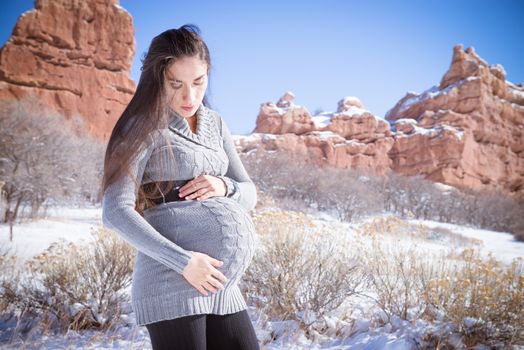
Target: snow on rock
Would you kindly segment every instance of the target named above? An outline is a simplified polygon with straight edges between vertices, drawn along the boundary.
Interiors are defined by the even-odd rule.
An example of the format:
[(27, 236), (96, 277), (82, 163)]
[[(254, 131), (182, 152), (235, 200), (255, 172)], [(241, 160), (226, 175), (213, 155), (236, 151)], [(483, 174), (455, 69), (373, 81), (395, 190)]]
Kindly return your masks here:
[(332, 112), (322, 112), (321, 114), (313, 116), (312, 117), (314, 124), (317, 129), (321, 129), (327, 127), (331, 121), (333, 114)]

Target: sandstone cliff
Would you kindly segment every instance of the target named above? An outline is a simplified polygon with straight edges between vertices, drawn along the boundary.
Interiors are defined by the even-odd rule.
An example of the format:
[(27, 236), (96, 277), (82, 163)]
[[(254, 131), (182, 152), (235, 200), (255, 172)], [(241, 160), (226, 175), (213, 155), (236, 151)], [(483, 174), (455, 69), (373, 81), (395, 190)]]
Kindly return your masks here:
[(98, 0), (90, 1), (56, 0), (51, 1), (35, 0), (35, 9), (24, 13), (19, 18), (11, 36), (7, 42), (0, 50), (0, 99), (20, 99), (29, 94), (35, 95), (44, 104), (70, 117), (78, 115), (86, 120), (86, 132), (106, 141), (114, 124), (134, 93), (135, 86), (129, 75), (132, 60), (135, 50), (134, 28), (130, 14), (118, 5), (118, 0)]
[(311, 116), (305, 107), (294, 105), (294, 95), (290, 92), (286, 93), (277, 104), (270, 102), (262, 103), (254, 133), (248, 138), (239, 138), (238, 143), (240, 149), (254, 149), (289, 152), (316, 164), (363, 170), (379, 175), (391, 170), (406, 175), (422, 174), (429, 179), (459, 187), (499, 190), (510, 193), (524, 193), (524, 89), (521, 84), (513, 84), (505, 79), (505, 71), (501, 65), (489, 65), (470, 48), (464, 51), (461, 44), (454, 47), (452, 63), (439, 84), (420, 94), (409, 92), (386, 114), (386, 121), (370, 113), (355, 96), (339, 100), (337, 112)]
[(277, 104), (269, 102), (262, 104), (254, 133), (245, 143), (240, 139), (241, 147), (253, 148), (248, 143), (259, 143), (264, 150), (280, 150), (292, 153), (303, 160), (320, 166), (327, 165), (343, 168), (361, 169), (382, 175), (391, 168), (391, 162), (387, 153), (391, 147), (393, 139), (387, 122), (378, 118), (364, 108), (361, 102), (355, 97), (348, 97), (340, 101), (336, 112), (311, 116), (305, 107), (294, 104), (294, 95), (288, 91)]
[[(438, 86), (434, 86), (421, 94), (409, 93), (398, 102), (386, 115), (386, 119), (395, 123), (398, 130), (395, 144), (390, 153), (395, 171), (407, 175), (421, 173), (434, 180), (454, 185), (478, 188), (487, 187), (511, 192), (524, 191), (524, 88), (505, 80), (506, 73), (501, 65), (489, 65), (470, 48), (464, 51), (462, 44), (454, 47), (452, 63), (449, 70), (445, 73)], [(401, 126), (407, 123), (414, 128)]]

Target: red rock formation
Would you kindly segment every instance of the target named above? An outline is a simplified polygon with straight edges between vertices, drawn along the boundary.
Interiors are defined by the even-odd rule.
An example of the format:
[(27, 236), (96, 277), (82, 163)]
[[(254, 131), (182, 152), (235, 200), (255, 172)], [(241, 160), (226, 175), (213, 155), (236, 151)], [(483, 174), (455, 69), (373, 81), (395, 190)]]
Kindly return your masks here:
[(390, 160), (387, 154), (393, 143), (388, 123), (376, 117), (364, 108), (361, 102), (355, 97), (347, 97), (339, 102), (338, 112), (332, 113), (325, 113), (312, 117), (304, 107), (293, 105), (294, 95), (288, 91), (276, 105), (270, 102), (261, 105), (261, 110), (257, 119), (257, 127), (247, 141), (239, 140), (240, 148), (252, 149), (257, 144), (267, 151), (279, 150), (287, 152), (306, 161), (320, 166), (325, 165), (343, 168), (358, 169), (381, 175), (385, 174), (390, 168)]
[(294, 94), (288, 91), (276, 104), (272, 102), (268, 102), (261, 104), (260, 116), (257, 120), (255, 128), (256, 132), (260, 132), (276, 134), (284, 134), (288, 133), (301, 134), (314, 130), (314, 125), (309, 112), (305, 107), (299, 106), (294, 104)]
[(403, 175), (424, 174), (432, 180), (458, 186), (496, 189), (511, 192), (524, 192), (524, 88), (505, 80), (505, 71), (501, 65), (489, 65), (475, 53), (473, 47), (463, 51), (463, 45), (456, 45), (451, 65), (439, 84), (421, 94), (409, 93), (396, 104), (386, 115), (386, 119), (393, 121), (403, 118), (411, 118), (421, 131), (414, 137), (396, 123), (398, 133), (396, 137), (397, 141), (390, 153), (393, 163), (393, 169)]
[(118, 5), (118, 0), (100, 0), (88, 1), (56, 0), (50, 1), (36, 0), (34, 9), (21, 15), (9, 40), (0, 50), (0, 99), (20, 99), (29, 94), (35, 95), (46, 105), (68, 116), (80, 115), (86, 122), (86, 131), (101, 139), (108, 139), (113, 126), (134, 92), (135, 86), (128, 76), (135, 51), (134, 28), (130, 14)]
[(387, 113), (386, 118), (395, 127), (392, 133), (389, 124), (366, 110), (356, 97), (348, 97), (338, 102), (337, 112), (311, 116), (304, 107), (293, 105), (293, 93), (287, 93), (276, 105), (269, 102), (262, 105), (254, 134), (244, 140), (238, 139), (240, 147), (246, 149), (260, 148), (271, 151), (286, 151), (315, 164), (366, 170), (376, 174), (383, 174), (390, 170), (406, 175), (423, 175), (429, 179), (454, 186), (498, 190), (511, 193), (524, 193), (524, 88), (505, 80), (505, 72), (501, 65), (489, 65), (470, 48), (463, 52), (463, 45), (456, 45), (451, 65), (439, 84), (420, 94), (409, 92)]

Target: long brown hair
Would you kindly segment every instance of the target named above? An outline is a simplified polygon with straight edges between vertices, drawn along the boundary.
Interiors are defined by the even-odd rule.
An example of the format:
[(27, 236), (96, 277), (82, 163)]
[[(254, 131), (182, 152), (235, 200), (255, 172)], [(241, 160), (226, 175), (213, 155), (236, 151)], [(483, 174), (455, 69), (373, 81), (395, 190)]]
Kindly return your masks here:
[[(165, 92), (165, 71), (176, 60), (186, 57), (196, 56), (207, 63), (208, 76), (211, 69), (211, 62), (208, 48), (200, 35), (200, 30), (195, 24), (186, 24), (177, 29), (170, 29), (165, 31), (153, 38), (146, 54), (142, 59), (141, 75), (135, 93), (116, 123), (113, 129), (106, 149), (104, 163), (104, 170), (101, 188), (102, 194), (106, 191), (107, 187), (118, 180), (127, 173), (128, 175), (131, 161), (137, 154), (140, 147), (146, 140), (149, 134), (155, 130), (167, 127), (168, 122), (166, 113), (169, 102)], [(136, 184), (138, 188), (138, 194), (135, 207), (140, 214), (145, 204), (152, 204), (147, 200), (157, 194), (145, 193), (143, 187)], [(207, 93), (202, 102), (204, 106), (209, 107)]]

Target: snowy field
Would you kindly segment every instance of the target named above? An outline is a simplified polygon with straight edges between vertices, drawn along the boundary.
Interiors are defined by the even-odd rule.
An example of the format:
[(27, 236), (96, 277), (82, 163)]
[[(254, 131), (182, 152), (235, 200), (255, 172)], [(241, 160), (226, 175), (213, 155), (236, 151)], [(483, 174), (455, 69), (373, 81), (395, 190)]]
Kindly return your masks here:
[[(418, 339), (424, 332), (435, 326), (423, 320), (410, 322), (394, 318), (382, 326), (376, 326), (376, 321), (386, 318), (368, 299), (347, 299), (350, 308), (340, 307), (329, 315), (325, 321), (327, 326), (332, 332), (317, 338), (311, 343), (299, 329), (295, 321), (269, 321), (264, 314), (252, 307), (248, 310), (260, 341), (263, 349), (385, 349), (389, 350), (416, 349), (414, 339)], [(31, 222), (25, 222), (15, 225), (13, 242), (9, 242), (9, 226), (4, 224), (0, 225), (0, 245), (14, 249), (21, 262), (34, 256), (59, 239), (77, 242), (90, 240), (90, 230), (101, 225), (101, 207), (89, 207), (87, 208), (58, 208), (48, 211), (48, 217)], [(134, 316), (129, 305), (123, 305), (128, 311), (127, 319), (128, 323), (113, 333), (103, 333), (90, 331), (78, 332), (71, 331), (62, 336), (38, 334), (31, 334), (32, 340), (8, 345), (0, 343), (0, 349), (151, 349), (147, 328), (134, 326)], [(484, 254), (491, 254), (504, 263), (510, 263), (512, 259), (523, 256), (524, 244), (514, 241), (511, 234), (477, 229), (431, 221), (407, 220), (410, 224), (434, 229), (437, 226), (450, 231), (458, 237), (463, 237), (465, 242), (478, 246)], [(411, 246), (415, 244), (420, 248), (434, 251), (450, 249), (449, 237), (430, 241), (407, 235), (405, 238), (392, 237), (383, 244)], [(359, 223), (342, 223), (323, 213), (319, 213), (315, 220), (318, 224), (328, 225), (349, 235), (361, 226), (375, 218), (369, 218)], [(0, 339), (5, 342), (9, 329), (15, 326), (0, 319)], [(344, 314), (343, 310), (352, 310), (350, 314)]]

